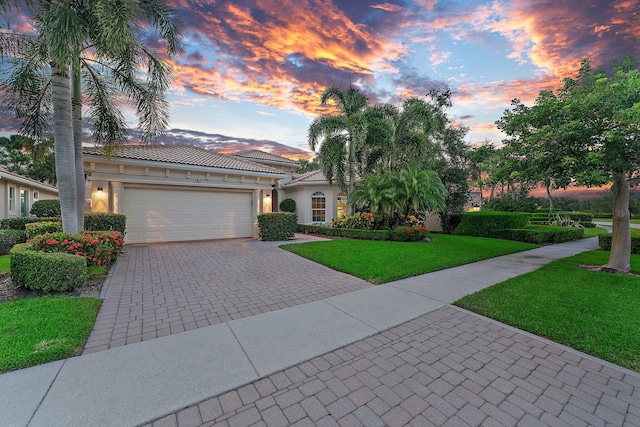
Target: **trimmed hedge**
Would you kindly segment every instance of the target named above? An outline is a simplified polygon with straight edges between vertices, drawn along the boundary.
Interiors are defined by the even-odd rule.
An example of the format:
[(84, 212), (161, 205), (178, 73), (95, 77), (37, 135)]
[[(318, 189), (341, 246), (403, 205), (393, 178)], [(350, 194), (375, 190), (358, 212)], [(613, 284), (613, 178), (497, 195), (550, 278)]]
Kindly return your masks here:
[(38, 222), (25, 224), (27, 240), (36, 236), (41, 235), (47, 233), (51, 233), (62, 232), (62, 223), (59, 221), (44, 221)]
[(412, 242), (425, 240), (429, 231), (426, 227), (422, 226), (401, 226), (393, 229), (393, 230), (389, 235), (389, 239), (396, 241), (412, 241)]
[(26, 232), (22, 230), (0, 230), (0, 255), (4, 255), (8, 254), (15, 244), (26, 243)]
[(296, 204), (295, 200), (289, 198), (282, 200), (282, 201), (279, 205), (279, 207), (280, 211), (285, 212), (294, 213), (296, 209)]
[(26, 224), (47, 221), (60, 221), (60, 217), (44, 217), (40, 218), (26, 217), (17, 217), (15, 218), (8, 218), (0, 220), (0, 228), (4, 229), (21, 230), (26, 230)]
[(274, 241), (287, 240), (293, 238), (296, 231), (297, 223), (297, 216), (295, 213), (283, 212), (273, 212), (258, 215), (259, 236), (264, 241)]
[(494, 230), (489, 237), (537, 244), (548, 243), (561, 243), (571, 241), (578, 240), (584, 237), (584, 229), (580, 228), (570, 227), (544, 226), (531, 226), (521, 229), (512, 229)]
[(33, 203), (30, 211), (31, 215), (34, 215), (38, 217), (61, 217), (60, 201), (57, 199), (49, 199), (47, 200), (39, 200)]
[(297, 228), (298, 232), (306, 234), (320, 234), (328, 236), (341, 237), (366, 240), (389, 240), (391, 231), (389, 230), (368, 230), (358, 229), (338, 228), (316, 225), (298, 224)]
[(64, 253), (49, 253), (32, 250), (30, 244), (24, 243), (14, 246), (10, 253), (11, 265), (10, 269), (11, 279), (14, 286), (47, 292), (56, 291), (67, 291), (83, 285), (87, 280), (87, 265), (83, 257)]
[[(612, 238), (612, 234), (607, 234), (605, 235), (598, 235), (598, 241), (599, 245), (602, 250), (609, 251), (611, 250)], [(640, 254), (640, 238), (631, 236), (631, 254)]]
[(511, 212), (483, 211), (477, 212), (467, 212), (462, 215), (462, 219), (460, 223), (453, 233), (457, 235), (466, 235), (482, 237), (491, 237), (491, 233), (495, 230), (514, 229), (523, 229), (527, 226), (529, 219), (529, 213)]
[(35, 251), (43, 251), (48, 253), (61, 252), (81, 256), (85, 259), (88, 266), (107, 266), (112, 264), (122, 252), (124, 243), (124, 239), (121, 233), (117, 231), (86, 231), (76, 234), (72, 234), (61, 232), (44, 234), (35, 237), (29, 242)]
[(110, 213), (99, 213), (87, 212), (85, 215), (85, 231), (117, 231), (124, 235), (125, 235), (126, 225), (126, 216), (122, 214)]

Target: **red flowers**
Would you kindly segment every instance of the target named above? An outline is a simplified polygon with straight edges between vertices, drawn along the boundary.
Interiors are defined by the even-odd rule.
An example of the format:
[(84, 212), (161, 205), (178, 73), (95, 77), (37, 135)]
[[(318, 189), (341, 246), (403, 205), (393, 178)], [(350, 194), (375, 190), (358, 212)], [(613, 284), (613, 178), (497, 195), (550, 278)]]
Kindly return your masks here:
[(392, 239), (398, 241), (416, 241), (423, 240), (426, 238), (429, 231), (426, 227), (422, 226), (401, 226), (395, 228), (392, 234)]
[(124, 239), (121, 233), (114, 231), (103, 232), (85, 232), (73, 235), (66, 233), (49, 233), (35, 237), (29, 242), (35, 250), (47, 252), (63, 252), (75, 255), (83, 256), (87, 261), (87, 265), (102, 265), (107, 266), (114, 262), (122, 252), (124, 243)]

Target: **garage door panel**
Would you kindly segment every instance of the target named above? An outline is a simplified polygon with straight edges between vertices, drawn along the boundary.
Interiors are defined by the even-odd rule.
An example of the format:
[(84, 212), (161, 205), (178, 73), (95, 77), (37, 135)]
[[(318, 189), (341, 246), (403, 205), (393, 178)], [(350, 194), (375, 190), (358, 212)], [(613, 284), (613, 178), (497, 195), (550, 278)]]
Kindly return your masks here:
[(124, 212), (127, 216), (127, 243), (212, 239), (221, 238), (251, 237), (253, 233), (252, 217), (251, 212), (252, 194), (215, 191), (133, 188), (124, 188)]

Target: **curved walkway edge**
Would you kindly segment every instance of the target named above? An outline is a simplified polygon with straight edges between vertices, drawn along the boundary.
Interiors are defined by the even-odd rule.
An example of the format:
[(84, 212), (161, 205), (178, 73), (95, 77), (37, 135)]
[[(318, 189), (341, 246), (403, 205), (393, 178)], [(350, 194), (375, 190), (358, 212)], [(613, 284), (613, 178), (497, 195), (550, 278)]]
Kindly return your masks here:
[[(305, 304), (226, 322), (185, 332), (0, 375), (0, 424), (9, 426), (142, 425), (185, 409), (328, 353), (366, 340), (425, 315), (441, 311), (461, 313), (460, 309), (449, 307), (452, 302), (463, 296), (507, 279), (533, 270), (551, 261), (597, 248), (597, 240), (591, 239), (544, 247), (385, 284)], [(639, 375), (599, 360), (616, 379), (628, 376), (640, 385)], [(640, 407), (638, 391), (633, 391), (634, 401), (625, 404)], [(465, 312), (465, 316), (471, 316), (485, 323), (497, 323)], [(491, 333), (491, 328), (483, 327), (472, 334)], [(567, 349), (581, 359), (589, 357)], [(429, 324), (420, 324), (423, 332), (429, 328)]]

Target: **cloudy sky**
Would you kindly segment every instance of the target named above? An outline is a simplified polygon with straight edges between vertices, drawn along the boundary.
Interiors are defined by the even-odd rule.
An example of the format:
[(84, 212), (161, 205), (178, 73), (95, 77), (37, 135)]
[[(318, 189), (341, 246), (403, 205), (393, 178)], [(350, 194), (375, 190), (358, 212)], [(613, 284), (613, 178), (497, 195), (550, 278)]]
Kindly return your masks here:
[(501, 141), (494, 124), (515, 97), (529, 104), (540, 91), (558, 87), (562, 78), (575, 75), (581, 59), (589, 57), (596, 66), (629, 53), (640, 59), (640, 0), (601, 1), (583, 0), (446, 1), (426, 0), (169, 0), (182, 21), (186, 44), (185, 54), (174, 59), (175, 83), (170, 92), (172, 103), (172, 128), (193, 131), (193, 135), (217, 134), (247, 139), (276, 141), (287, 146), (307, 150), (306, 132), (312, 117), (325, 111), (319, 104), (319, 96), (326, 87), (356, 85), (374, 102), (398, 103), (410, 96), (423, 96), (429, 89), (448, 86), (454, 91), (454, 107), (448, 112), (455, 121), (469, 127), (468, 142)]

